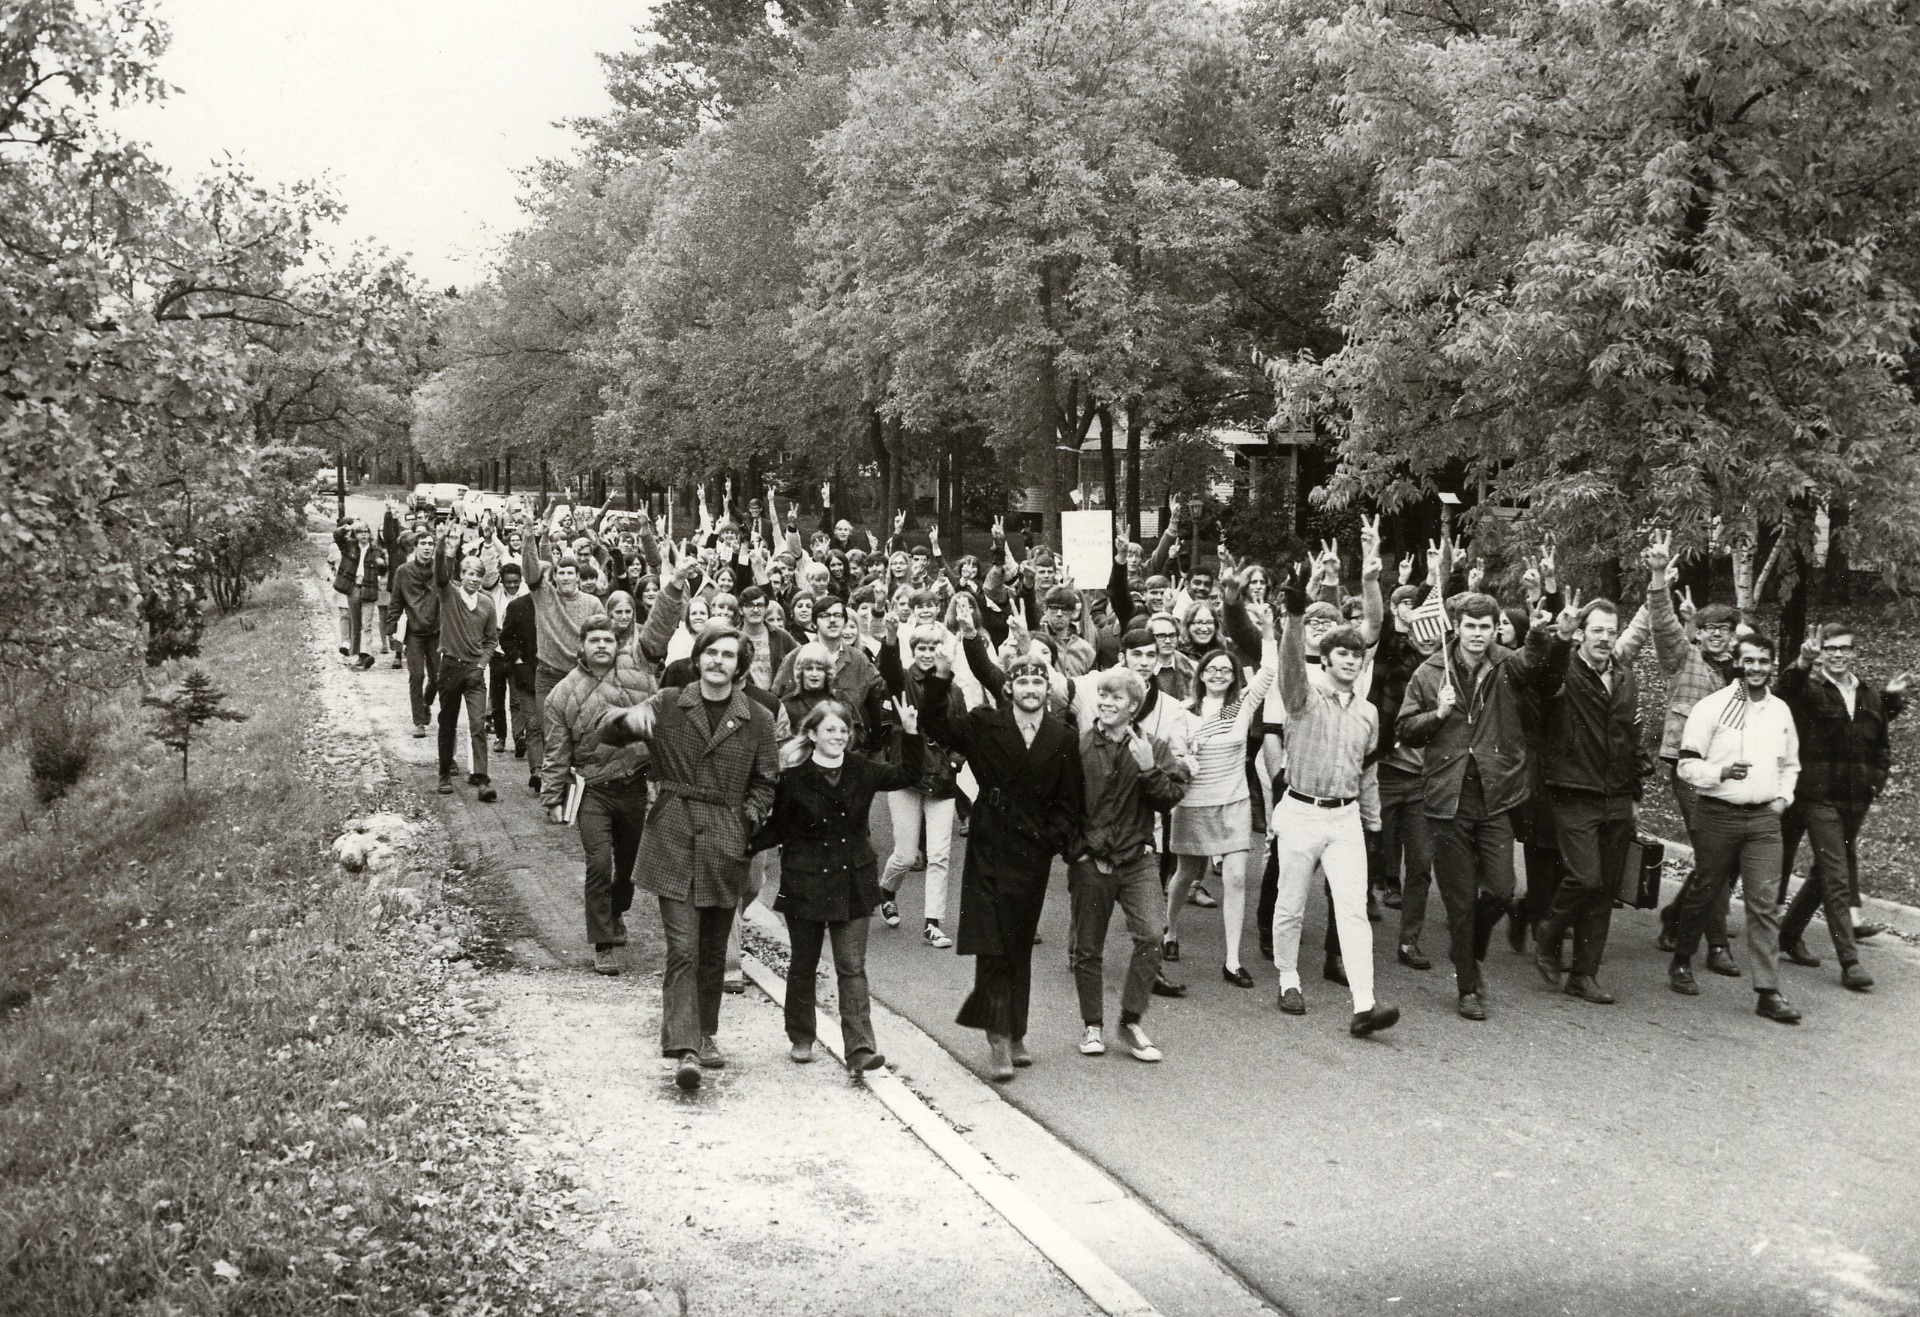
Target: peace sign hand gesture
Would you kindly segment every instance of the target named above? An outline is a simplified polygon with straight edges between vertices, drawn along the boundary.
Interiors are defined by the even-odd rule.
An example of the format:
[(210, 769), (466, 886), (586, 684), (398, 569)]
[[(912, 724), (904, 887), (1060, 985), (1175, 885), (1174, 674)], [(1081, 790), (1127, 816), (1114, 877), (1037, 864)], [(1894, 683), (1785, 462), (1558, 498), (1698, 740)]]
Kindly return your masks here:
[(1667, 571), (1672, 558), (1672, 532), (1668, 531), (1656, 531), (1651, 535), (1644, 555), (1650, 572), (1649, 589), (1663, 587), (1666, 582)]
[(904, 694), (895, 698), (891, 703), (898, 717), (902, 731), (908, 735), (918, 735), (919, 712), (916, 705), (909, 701)]

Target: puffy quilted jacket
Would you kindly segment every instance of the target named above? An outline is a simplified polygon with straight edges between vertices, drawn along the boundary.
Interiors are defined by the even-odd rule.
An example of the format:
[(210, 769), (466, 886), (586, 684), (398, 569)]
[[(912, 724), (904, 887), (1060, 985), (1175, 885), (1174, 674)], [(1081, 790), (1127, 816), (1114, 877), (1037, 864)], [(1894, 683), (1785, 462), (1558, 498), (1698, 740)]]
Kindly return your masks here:
[(626, 654), (618, 654), (610, 670), (598, 677), (586, 666), (584, 655), (548, 695), (545, 704), (546, 729), (545, 760), (541, 770), (543, 804), (550, 807), (564, 803), (571, 772), (580, 774), (587, 782), (616, 781), (631, 776), (647, 766), (651, 755), (645, 741), (616, 746), (602, 741), (600, 731), (611, 716), (650, 698), (659, 688), (652, 671)]

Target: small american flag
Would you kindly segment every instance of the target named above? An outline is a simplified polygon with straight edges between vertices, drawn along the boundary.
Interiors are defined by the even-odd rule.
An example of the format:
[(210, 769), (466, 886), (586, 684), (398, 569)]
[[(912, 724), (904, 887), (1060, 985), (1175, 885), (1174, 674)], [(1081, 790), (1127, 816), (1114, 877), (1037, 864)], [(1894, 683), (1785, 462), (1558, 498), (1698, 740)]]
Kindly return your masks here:
[(1450, 628), (1450, 621), (1438, 592), (1430, 593), (1427, 601), (1408, 616), (1411, 634), (1422, 643), (1439, 644)]
[(1730, 729), (1743, 731), (1747, 713), (1747, 707), (1750, 702), (1743, 691), (1736, 690), (1734, 697), (1726, 702), (1718, 719), (1719, 724)]

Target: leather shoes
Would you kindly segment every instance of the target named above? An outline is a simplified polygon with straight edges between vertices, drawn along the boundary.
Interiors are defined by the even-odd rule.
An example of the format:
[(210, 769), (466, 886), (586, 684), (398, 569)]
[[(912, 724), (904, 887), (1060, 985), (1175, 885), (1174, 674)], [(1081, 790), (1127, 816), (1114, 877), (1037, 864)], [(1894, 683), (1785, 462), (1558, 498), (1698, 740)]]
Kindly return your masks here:
[(1345, 971), (1343, 958), (1339, 956), (1332, 956), (1327, 959), (1323, 968), (1323, 976), (1326, 980), (1346, 987), (1349, 982)]
[(1810, 952), (1801, 939), (1796, 939), (1790, 943), (1783, 943), (1780, 950), (1782, 956), (1795, 965), (1812, 968), (1820, 967), (1822, 963), (1821, 959)]
[(1254, 986), (1254, 979), (1244, 967), (1232, 968), (1222, 965), (1222, 978), (1228, 983), (1241, 988), (1249, 989)]
[(1724, 946), (1714, 946), (1709, 948), (1706, 964), (1706, 968), (1713, 973), (1727, 977), (1742, 977), (1742, 971), (1733, 959), (1729, 948)]
[(1350, 1034), (1358, 1039), (1368, 1037), (1376, 1032), (1390, 1028), (1399, 1020), (1400, 1013), (1397, 1007), (1376, 1004), (1367, 1011), (1355, 1013), (1350, 1024)]
[(1844, 987), (1857, 992), (1867, 992), (1873, 987), (1874, 981), (1868, 972), (1856, 962), (1841, 966), (1841, 981)]
[(697, 1062), (702, 1069), (723, 1069), (727, 1063), (713, 1036), (703, 1036), (697, 1055)]
[(1026, 1045), (1024, 1036), (1010, 1039), (1010, 1057), (1012, 1065), (1019, 1068), (1030, 1067), (1033, 1063), (1033, 1059)]
[(1401, 890), (1397, 888), (1389, 888), (1384, 893), (1381, 899), (1382, 904), (1385, 908), (1398, 910), (1403, 907), (1403, 898)]
[(1464, 1019), (1482, 1021), (1488, 1017), (1479, 993), (1468, 992), (1460, 995), (1458, 1006), (1458, 1013)]
[(1155, 995), (1172, 998), (1184, 997), (1187, 992), (1187, 985), (1174, 982), (1166, 978), (1163, 974), (1157, 973), (1151, 987), (1151, 992)]
[(1616, 999), (1599, 986), (1596, 979), (1590, 976), (1576, 974), (1569, 977), (1564, 990), (1565, 994), (1593, 1004), (1614, 1004)]
[(1299, 988), (1287, 988), (1281, 992), (1278, 1005), (1281, 1012), (1293, 1015), (1304, 1015), (1306, 1011), (1303, 996)]
[[(1534, 962), (1537, 971), (1550, 987), (1561, 987), (1562, 976), (1557, 949), (1542, 943), (1536, 943)], [(1568, 992), (1574, 990), (1569, 985)]]
[(1422, 971), (1431, 970), (1432, 961), (1422, 953), (1416, 944), (1404, 944), (1399, 949), (1397, 958), (1399, 963), (1413, 969)]
[(1698, 996), (1700, 989), (1689, 965), (1680, 964), (1671, 966), (1669, 972), (1669, 986), (1675, 992), (1683, 995)]
[(701, 1085), (702, 1073), (696, 1052), (688, 1050), (682, 1053), (677, 1063), (675, 1073), (675, 1083), (682, 1091), (693, 1091)]
[(988, 1033), (987, 1038), (990, 1052), (989, 1077), (996, 1082), (1006, 1082), (1014, 1079), (1015, 1071), (1011, 1056), (1011, 1039), (1005, 1035)]
[(1800, 1012), (1794, 1008), (1777, 992), (1763, 992), (1758, 994), (1756, 1014), (1783, 1024), (1798, 1024), (1802, 1017)]
[(1168, 938), (1163, 940), (1162, 947), (1162, 958), (1164, 963), (1178, 963), (1180, 959), (1180, 944), (1178, 938)]
[(1877, 922), (1870, 921), (1854, 924), (1853, 934), (1856, 939), (1863, 940), (1877, 936), (1886, 931), (1888, 926)]

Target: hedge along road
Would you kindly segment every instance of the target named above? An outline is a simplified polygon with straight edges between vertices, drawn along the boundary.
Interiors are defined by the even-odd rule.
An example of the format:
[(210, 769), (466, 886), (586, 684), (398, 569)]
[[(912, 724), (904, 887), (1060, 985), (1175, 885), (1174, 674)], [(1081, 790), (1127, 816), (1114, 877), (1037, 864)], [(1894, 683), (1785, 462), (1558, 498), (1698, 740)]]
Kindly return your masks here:
[[(1920, 952), (1885, 936), (1863, 945), (1879, 987), (1867, 997), (1842, 990), (1829, 953), (1820, 971), (1783, 966), (1785, 993), (1807, 1016), (1797, 1028), (1757, 1018), (1750, 980), (1701, 974), (1703, 995), (1687, 1000), (1667, 990), (1653, 912), (1617, 910), (1602, 979), (1620, 1003), (1600, 1008), (1552, 992), (1498, 934), (1488, 961), (1492, 1018), (1480, 1025), (1458, 1019), (1438, 896), (1423, 941), (1438, 963), (1424, 974), (1393, 963), (1392, 923), (1375, 924), (1378, 995), (1405, 1011), (1398, 1027), (1363, 1043), (1347, 1036), (1351, 998), (1319, 975), (1325, 898), (1311, 898), (1301, 960), (1309, 1014), (1293, 1019), (1276, 1011), (1277, 978), (1248, 927), (1242, 955), (1257, 984), (1249, 992), (1224, 982), (1220, 912), (1189, 907), (1181, 919), (1182, 960), (1168, 974), (1191, 987), (1184, 1000), (1154, 999), (1145, 1024), (1167, 1060), (1147, 1066), (1112, 1044), (1130, 941), (1117, 911), (1106, 949), (1108, 1054), (1088, 1059), (1076, 1051), (1081, 1025), (1067, 955), (1065, 868), (1056, 865), (1035, 963), (1030, 1045), (1037, 1060), (1003, 1094), (1207, 1245), (1280, 1310), (1303, 1317), (1459, 1313), (1607, 1317), (1617, 1314), (1887, 1314), (1920, 1311), (1920, 1014)], [(972, 962), (921, 943), (922, 876), (914, 872), (902, 889), (898, 930), (876, 923), (868, 958), (874, 993), (984, 1075), (982, 1036), (952, 1023), (971, 978)], [(873, 816), (875, 844), (891, 844), (884, 801)], [(953, 925), (963, 841), (956, 837)]]

